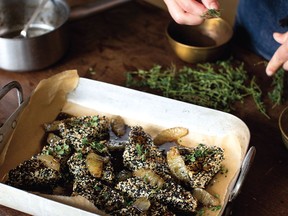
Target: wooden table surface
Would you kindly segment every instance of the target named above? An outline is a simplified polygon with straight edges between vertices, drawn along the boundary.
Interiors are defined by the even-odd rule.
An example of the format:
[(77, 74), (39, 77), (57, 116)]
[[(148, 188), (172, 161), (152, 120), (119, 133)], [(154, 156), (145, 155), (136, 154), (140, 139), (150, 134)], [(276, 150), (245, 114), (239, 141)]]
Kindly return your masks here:
[[(14, 80), (20, 82), (24, 91), (24, 98), (28, 97), (40, 81), (65, 70), (77, 69), (80, 76), (118, 85), (125, 86), (125, 72), (139, 68), (148, 69), (157, 64), (168, 66), (172, 63), (178, 66), (188, 65), (177, 58), (171, 49), (165, 36), (165, 27), (170, 19), (170, 15), (166, 12), (152, 6), (134, 2), (130, 2), (86, 18), (68, 23), (70, 33), (71, 47), (60, 61), (46, 69), (38, 71), (18, 73), (0, 70), (0, 87)], [(247, 98), (243, 104), (237, 105), (233, 114), (242, 119), (250, 129), (251, 135), (250, 145), (256, 147), (257, 152), (254, 162), (241, 191), (233, 206), (233, 216), (275, 216), (288, 215), (288, 151), (283, 145), (278, 127), (278, 118), (281, 111), (288, 103), (276, 107), (272, 109), (268, 102), (267, 111), (271, 118), (267, 118), (258, 111), (251, 98)], [(256, 63), (263, 59), (234, 43), (233, 50), (234, 57), (245, 62), (248, 72), (256, 76), (262, 88), (268, 89), (272, 79), (266, 76), (264, 72), (264, 66)], [(16, 106), (13, 93), (7, 95), (0, 103), (1, 117), (1, 123), (7, 117)], [(0, 215), (18, 216), (27, 215), (0, 205)], [(97, 73), (89, 72), (90, 68)], [(268, 101), (265, 95), (264, 102)]]

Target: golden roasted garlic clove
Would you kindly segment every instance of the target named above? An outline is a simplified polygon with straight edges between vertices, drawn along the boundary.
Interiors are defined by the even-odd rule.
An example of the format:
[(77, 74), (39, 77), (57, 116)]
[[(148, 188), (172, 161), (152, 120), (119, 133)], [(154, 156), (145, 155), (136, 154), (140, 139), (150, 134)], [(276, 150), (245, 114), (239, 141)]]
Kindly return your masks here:
[(157, 134), (153, 141), (155, 145), (159, 146), (167, 142), (177, 141), (180, 138), (188, 134), (189, 130), (187, 128), (181, 127), (172, 127), (174, 128), (169, 128), (161, 131), (161, 132)]
[(44, 163), (45, 166), (54, 170), (59, 171), (60, 171), (60, 164), (54, 157), (50, 155), (42, 154), (43, 155), (39, 155), (38, 154), (37, 159)]
[(86, 158), (86, 166), (91, 175), (95, 177), (96, 178), (100, 178), (102, 174), (104, 163), (103, 157), (100, 157), (102, 156), (95, 154), (97, 153), (89, 152)]
[(120, 116), (116, 116), (112, 118), (111, 117), (111, 121), (110, 123), (112, 131), (114, 132), (116, 136), (120, 137), (124, 135), (126, 132), (126, 127), (124, 119)]

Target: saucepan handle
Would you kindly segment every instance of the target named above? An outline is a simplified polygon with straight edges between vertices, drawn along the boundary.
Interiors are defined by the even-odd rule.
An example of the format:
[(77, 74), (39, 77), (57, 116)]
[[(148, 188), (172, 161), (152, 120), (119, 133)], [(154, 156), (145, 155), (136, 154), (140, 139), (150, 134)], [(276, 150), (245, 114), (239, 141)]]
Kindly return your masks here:
[(16, 126), (17, 122), (17, 118), (20, 112), (20, 107), (23, 103), (23, 91), (21, 85), (16, 81), (12, 81), (4, 86), (1, 90), (0, 88), (0, 100), (9, 92), (13, 89), (15, 89), (17, 90), (17, 94), (18, 106), (16, 110), (11, 114), (5, 122), (0, 128), (0, 151), (1, 153), (10, 136), (13, 130)]
[(74, 20), (78, 20), (85, 17), (96, 14), (97, 13), (105, 10), (119, 5), (133, 0), (97, 0), (97, 1), (90, 3), (78, 5), (74, 6), (70, 8), (70, 13), (69, 20), (73, 21)]

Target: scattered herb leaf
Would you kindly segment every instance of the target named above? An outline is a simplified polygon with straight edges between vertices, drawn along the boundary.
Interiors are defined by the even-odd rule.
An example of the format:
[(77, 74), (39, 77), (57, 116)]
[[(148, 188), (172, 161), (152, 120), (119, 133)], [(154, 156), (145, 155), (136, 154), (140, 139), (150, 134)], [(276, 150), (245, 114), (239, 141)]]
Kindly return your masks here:
[(140, 158), (141, 157), (142, 160), (144, 161), (146, 157), (146, 155), (145, 157), (146, 152), (140, 144), (136, 144), (136, 148), (137, 154)]
[(144, 153), (143, 152), (142, 148), (140, 144), (136, 144), (137, 155), (140, 156)]
[(87, 137), (84, 137), (82, 140), (82, 144), (86, 146), (89, 145), (89, 141), (88, 141)]
[(77, 158), (81, 160), (83, 158), (83, 154), (80, 152), (77, 153)]
[(97, 127), (98, 125), (99, 120), (98, 116), (93, 116), (90, 121), (89, 124), (89, 126), (93, 127)]
[(55, 152), (59, 155), (66, 155), (70, 153), (70, 146), (67, 144), (63, 143), (63, 145), (56, 145), (53, 150)]
[(209, 208), (211, 211), (217, 211), (221, 210), (222, 206), (220, 205), (216, 206), (213, 206)]
[(97, 191), (101, 191), (103, 189), (98, 185), (94, 185), (94, 189)]
[(203, 216), (205, 212), (204, 208), (202, 208), (198, 210), (196, 214), (196, 216)]
[(92, 67), (89, 67), (87, 72), (91, 75), (95, 75), (96, 74), (96, 70)]
[(92, 148), (99, 152), (100, 153), (104, 152), (106, 149), (104, 145), (100, 142), (96, 141), (92, 141), (94, 142), (90, 142), (92, 143), (90, 144)]

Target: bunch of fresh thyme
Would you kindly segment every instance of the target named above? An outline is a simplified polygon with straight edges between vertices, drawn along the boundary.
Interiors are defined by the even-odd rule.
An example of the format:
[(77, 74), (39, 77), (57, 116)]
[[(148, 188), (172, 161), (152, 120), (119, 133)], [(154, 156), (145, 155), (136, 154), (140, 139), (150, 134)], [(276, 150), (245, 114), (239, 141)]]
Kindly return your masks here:
[[(195, 104), (220, 110), (227, 112), (233, 111), (233, 105), (238, 101), (243, 102), (243, 99), (248, 96), (252, 96), (256, 105), (260, 112), (269, 117), (266, 113), (265, 105), (262, 101), (262, 92), (260, 88), (257, 84), (254, 76), (249, 83), (247, 72), (244, 68), (244, 63), (240, 62), (235, 66), (231, 59), (224, 61), (219, 61), (215, 63), (207, 63), (197, 64), (194, 68), (185, 66), (178, 71), (174, 65), (168, 68), (163, 68), (159, 65), (155, 65), (149, 70), (140, 70), (127, 73), (127, 81), (126, 85), (129, 87), (146, 87), (152, 90), (155, 90), (166, 97), (188, 102)], [(274, 98), (279, 98), (279, 88), (274, 93)]]

